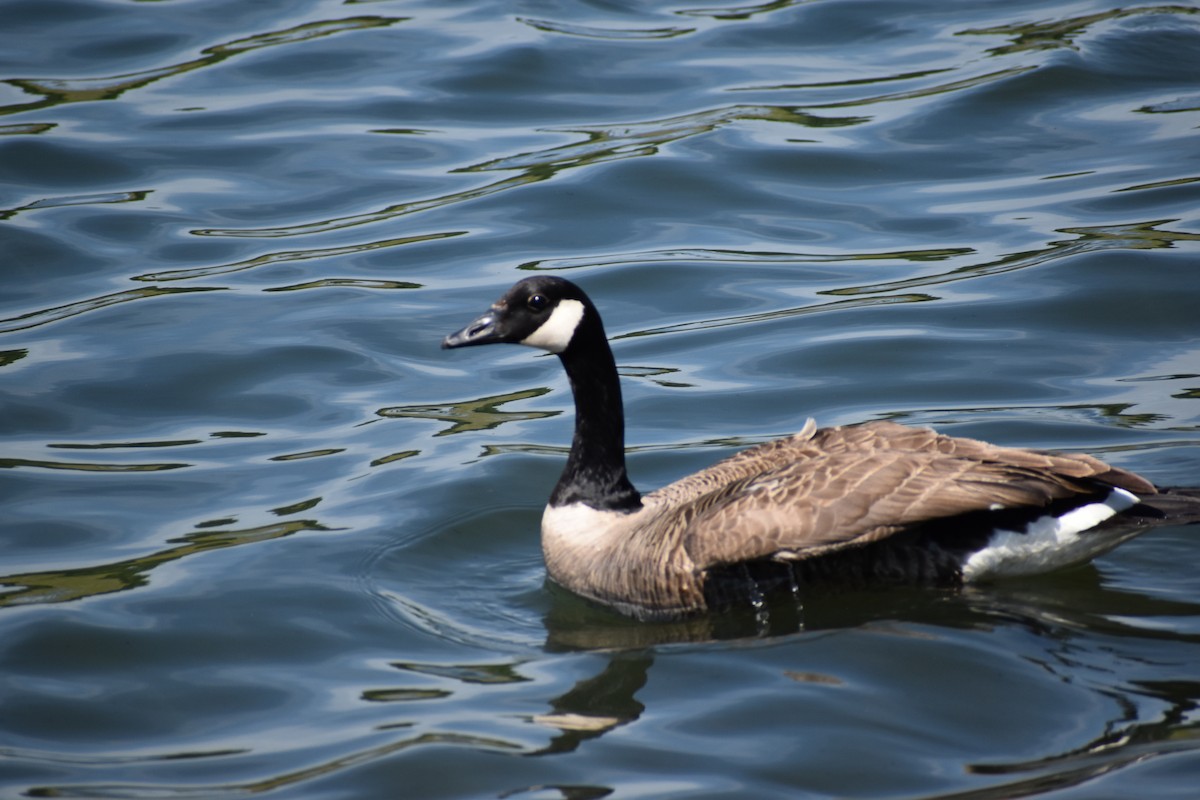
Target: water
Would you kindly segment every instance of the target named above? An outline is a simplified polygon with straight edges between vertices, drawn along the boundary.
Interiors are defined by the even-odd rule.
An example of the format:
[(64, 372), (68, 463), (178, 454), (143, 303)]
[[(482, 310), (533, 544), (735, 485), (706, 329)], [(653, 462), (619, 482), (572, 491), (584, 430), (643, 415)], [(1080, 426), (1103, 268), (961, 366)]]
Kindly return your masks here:
[(1091, 451), (1164, 484), (1200, 484), (1200, 214), (1200, 16), (1193, 5), (1010, 2), (534, 3), (3, 0), (0, 4), (0, 391), (0, 532), (0, 797), (646, 798), (651, 797), (1193, 798), (1200, 773), (1200, 541), (1195, 530), (1166, 527), (1076, 571), (958, 593), (894, 590), (808, 598), (804, 605), (659, 626), (626, 622), (545, 585), (535, 529), (570, 438), (570, 393), (555, 361), (520, 347), (442, 353), (437, 344), (530, 269), (578, 278), (602, 306), (625, 382), (633, 480), (648, 490), (752, 443), (798, 429), (809, 414), (825, 425), (888, 417), (1006, 443)]

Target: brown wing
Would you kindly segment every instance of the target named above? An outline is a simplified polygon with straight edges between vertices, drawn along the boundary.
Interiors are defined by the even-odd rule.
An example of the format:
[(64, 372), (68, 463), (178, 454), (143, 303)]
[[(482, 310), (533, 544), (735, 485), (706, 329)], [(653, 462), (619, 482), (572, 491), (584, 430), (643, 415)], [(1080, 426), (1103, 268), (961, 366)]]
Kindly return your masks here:
[(808, 451), (808, 444), (817, 430), (814, 419), (809, 418), (800, 432), (790, 437), (766, 442), (741, 451), (705, 469), (687, 476), (650, 494), (666, 505), (672, 507), (678, 507), (704, 497), (740, 481), (757, 476), (767, 471), (811, 457), (812, 453)]
[(1054, 500), (1096, 492), (1098, 485), (1119, 486), (1137, 494), (1154, 494), (1153, 486), (1141, 478), (1085, 455), (1068, 455), (1000, 447), (973, 440), (942, 436), (930, 431), (881, 421), (853, 427), (821, 429), (804, 441), (792, 440), (796, 458), (785, 464), (771, 466), (759, 474), (739, 478), (717, 490), (695, 498), (684, 510), (685, 525), (680, 542), (698, 568), (766, 557), (805, 558), (847, 546), (878, 540), (930, 520), (989, 509), (1045, 506)]

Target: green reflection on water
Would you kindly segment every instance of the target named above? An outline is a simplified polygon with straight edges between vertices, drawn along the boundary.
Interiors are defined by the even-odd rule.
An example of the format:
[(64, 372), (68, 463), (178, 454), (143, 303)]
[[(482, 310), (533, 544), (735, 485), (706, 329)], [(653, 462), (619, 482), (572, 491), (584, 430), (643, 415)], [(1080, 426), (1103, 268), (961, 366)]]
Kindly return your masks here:
[(60, 603), (137, 588), (147, 584), (150, 571), (163, 564), (203, 552), (280, 538), (302, 531), (324, 531), (329, 529), (314, 520), (295, 520), (275, 524), (238, 530), (205, 531), (188, 534), (176, 540), (181, 545), (136, 558), (93, 566), (57, 571), (0, 576), (0, 587), (13, 587), (0, 596), (0, 607), (46, 603)]
[(561, 411), (506, 412), (497, 410), (500, 405), (541, 396), (549, 392), (549, 388), (536, 388), (453, 403), (426, 405), (400, 406), (380, 409), (377, 413), (381, 417), (430, 419), (453, 423), (449, 427), (438, 432), (435, 437), (471, 431), (494, 429), (505, 423), (546, 418), (558, 415)]
[(0, 106), (0, 114), (20, 113), (68, 103), (115, 99), (127, 91), (143, 87), (159, 80), (217, 64), (233, 56), (262, 48), (306, 41), (346, 31), (388, 26), (408, 19), (373, 16), (362, 16), (309, 23), (278, 31), (259, 34), (204, 49), (201, 57), (169, 66), (119, 75), (91, 78), (45, 79), (14, 78), (2, 81), (33, 95), (40, 95), (42, 99), (37, 101)]
[(1200, 14), (1200, 8), (1182, 5), (1163, 5), (1128, 8), (1118, 8), (1092, 14), (1070, 17), (1066, 19), (1016, 23), (988, 28), (963, 30), (956, 35), (997, 35), (1010, 37), (1010, 44), (987, 50), (990, 55), (1005, 55), (1020, 52), (1052, 49), (1064, 47), (1074, 49), (1076, 38), (1098, 24), (1117, 19), (1146, 14)]

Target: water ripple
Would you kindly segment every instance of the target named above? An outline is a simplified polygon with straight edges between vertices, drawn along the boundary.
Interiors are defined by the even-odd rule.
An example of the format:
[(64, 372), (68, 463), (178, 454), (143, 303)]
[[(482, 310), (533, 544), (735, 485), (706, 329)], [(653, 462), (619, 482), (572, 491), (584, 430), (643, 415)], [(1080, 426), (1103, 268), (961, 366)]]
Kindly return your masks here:
[(202, 236), (273, 238), (315, 234), (359, 225), (376, 223), (411, 214), (478, 199), (552, 178), (563, 171), (617, 160), (656, 154), (662, 146), (668, 143), (708, 133), (730, 123), (749, 120), (760, 120), (794, 124), (815, 129), (853, 125), (866, 120), (858, 117), (827, 118), (806, 113), (798, 109), (779, 106), (736, 105), (681, 116), (614, 126), (552, 129), (561, 131), (586, 134), (585, 140), (537, 151), (507, 156), (452, 170), (459, 173), (520, 170), (520, 174), (488, 184), (436, 197), (396, 204), (372, 212), (271, 228), (249, 228), (196, 229), (191, 233)]
[[(1182, 241), (1200, 241), (1200, 234), (1162, 230), (1158, 227), (1177, 220), (1156, 220), (1139, 223), (1062, 229), (1062, 233), (1075, 234), (1077, 239), (1054, 241), (1039, 250), (1009, 254), (992, 261), (958, 267), (950, 271), (898, 280), (821, 290), (819, 294), (837, 296), (874, 295), (869, 299), (828, 302), (751, 314), (707, 319), (645, 329), (615, 337), (623, 338), (751, 324), (803, 315), (871, 306), (930, 301), (938, 298), (925, 294), (890, 294), (915, 288), (941, 285), (1039, 266), (1057, 260), (1091, 252), (1169, 248)], [(591, 265), (652, 262), (709, 261), (768, 263), (793, 263), (875, 259), (941, 260), (967, 253), (963, 251), (916, 251), (909, 253), (822, 255), (791, 253), (748, 253), (733, 251), (703, 251), (685, 250), (612, 255), (607, 257), (534, 262), (522, 266), (526, 269), (567, 269)]]
[[(511, 752), (523, 750), (521, 745), (507, 740), (451, 731), (433, 731), (414, 735), (410, 735), (312, 764), (304, 769), (268, 775), (252, 780), (237, 782), (217, 782), (205, 784), (182, 783), (177, 785), (138, 783), (122, 783), (54, 785), (31, 786), (24, 794), (29, 797), (108, 798), (115, 800), (181, 800), (187, 798), (216, 798), (252, 796), (304, 785), (308, 782), (342, 773), (416, 747), (442, 748), (448, 746), (466, 747), (487, 752)], [(233, 751), (223, 756), (242, 755), (241, 751)]]
[(627, 29), (605, 28), (593, 26), (522, 17), (516, 17), (517, 21), (544, 32), (555, 33), (586, 38), (620, 40), (666, 39), (689, 34), (695, 32), (695, 28), (631, 28)]
[(773, 321), (812, 314), (877, 306), (883, 306), (907, 303), (926, 302), (939, 299), (931, 295), (911, 293), (877, 297), (835, 301), (735, 316), (713, 318), (650, 328), (619, 335), (612, 338), (620, 339), (679, 332), (711, 329)]
[(325, 278), (292, 285), (269, 288), (262, 290), (268, 292), (277, 292), (294, 291), (325, 288), (355, 288), (375, 290), (416, 289), (422, 288), (422, 284), (400, 281), (372, 279), (340, 278)]
[(1008, 254), (993, 261), (961, 267), (939, 274), (824, 291), (823, 294), (840, 295), (872, 294), (946, 283), (1004, 273), (1037, 266), (1086, 253), (1114, 250), (1144, 250), (1174, 247), (1179, 242), (1200, 241), (1200, 234), (1176, 231), (1159, 230), (1159, 226), (1169, 224), (1179, 220), (1156, 220), (1136, 223), (1061, 229), (1057, 232), (1077, 235), (1077, 239), (1050, 241), (1044, 249)]
[(498, 410), (499, 406), (545, 395), (551, 390), (544, 388), (512, 392), (453, 403), (382, 408), (377, 413), (380, 417), (428, 419), (451, 423), (449, 427), (433, 435), (440, 436), (494, 429), (506, 423), (546, 418), (560, 414), (562, 411), (541, 411), (511, 412)]
[(144, 201), (154, 190), (139, 190), (135, 191), (112, 192), (56, 197), (48, 197), (19, 207), (8, 209), (0, 209), (0, 220), (5, 220), (13, 217), (20, 213), (39, 209), (98, 204), (112, 204)]
[(129, 472), (154, 472), (178, 469), (192, 466), (187, 463), (153, 463), (131, 464), (114, 464), (79, 462), (70, 462), (32, 459), (0, 457), (0, 469), (27, 468), (88, 472), (124, 473)]
[(28, 313), (0, 320), (0, 333), (6, 333), (33, 328), (118, 304), (139, 300), (185, 293), (217, 291), (219, 287), (148, 287), (121, 291)]
[[(461, 235), (466, 231), (448, 231), (335, 247), (275, 252), (236, 262), (211, 266), (168, 270), (132, 276), (131, 280), (164, 282), (188, 280), (245, 271), (265, 266), (338, 256), (443, 239)], [(228, 287), (166, 287), (154, 286), (115, 292), (0, 319), (0, 334), (31, 329), (116, 305), (146, 299), (187, 293), (221, 291)], [(372, 289), (420, 289), (421, 284), (411, 282), (347, 278), (325, 278), (287, 286), (267, 288), (262, 291), (275, 292), (336, 287), (348, 287)]]
[(779, 11), (806, 3), (813, 2), (813, 0), (774, 0), (767, 2), (747, 5), (674, 10), (675, 14), (697, 17), (706, 17), (721, 20), (735, 21), (748, 20), (755, 16)]
[[(1197, 685), (1183, 672), (1200, 644), (1191, 531), (1164, 528), (1084, 570), (970, 592), (852, 592), (785, 610), (646, 626), (618, 618), (548, 585), (537, 542), (538, 514), (569, 446), (570, 398), (544, 358), (444, 359), (437, 337), (521, 274), (579, 275), (610, 307), (614, 332), (673, 337), (623, 344), (622, 379), (639, 422), (630, 468), (654, 484), (798, 425), (796, 403), (832, 422), (891, 417), (1011, 442), (1096, 452), (1167, 484), (1188, 484), (1197, 460), (1195, 297), (1199, 8), (1188, 2), (1081, 0), (1070, 5), (817, 0), (687, 0), (673, 7), (601, 2), (528, 5), (317, 0), (303, 4), (23, 0), (6, 5), (0, 51), (0, 236), (7, 259), (0, 378), (4, 385), (2, 649), (5, 796), (183, 798), (313, 794), (579, 798), (655, 794), (986, 798), (1084, 792), (1116, 797), (1169, 794), (1194, 762)], [(602, 770), (615, 748), (654, 755), (590, 786), (565, 773)]]
[(167, 270), (134, 276), (132, 280), (145, 281), (174, 281), (234, 273), (269, 265), (322, 258), (333, 258), (339, 256), (449, 238), (462, 235), (467, 231), (445, 231), (335, 247), (306, 249), (269, 253), (233, 263), (210, 266)]
[[(1037, 66), (1030, 65), (1009, 68), (954, 80), (916, 89), (824, 103), (807, 106), (815, 109), (842, 108), (897, 102), (936, 96), (977, 88), (999, 82), (1037, 70)], [(760, 87), (764, 88), (793, 88), (791, 87)]]
[(520, 269), (543, 271), (567, 270), (586, 267), (619, 265), (637, 263), (678, 263), (685, 262), (769, 264), (774, 263), (834, 263), (850, 261), (888, 261), (892, 260), (918, 262), (945, 260), (974, 253), (970, 248), (945, 248), (871, 253), (863, 252), (812, 253), (759, 251), (710, 248), (683, 248), (630, 252), (596, 256), (548, 259), (525, 262)]
[(163, 67), (106, 77), (49, 79), (45, 78), (12, 78), (0, 81), (42, 98), (37, 101), (0, 106), (0, 114), (27, 112), (63, 104), (115, 99), (128, 91), (144, 87), (162, 79), (215, 65), (232, 57), (262, 48), (293, 44), (348, 31), (392, 25), (407, 19), (396, 17), (362, 16), (302, 24), (291, 28), (254, 35), (204, 49), (201, 57)]
[(1062, 19), (1013, 23), (987, 28), (962, 30), (958, 35), (969, 36), (1005, 36), (1011, 39), (1011, 44), (988, 49), (988, 54), (996, 56), (1021, 52), (1046, 50), (1062, 48), (1076, 48), (1076, 39), (1099, 23), (1135, 16), (1157, 14), (1169, 14), (1192, 15), (1200, 13), (1200, 9), (1193, 6), (1179, 5), (1162, 5), (1112, 9), (1101, 12)]
[(253, 528), (206, 531), (190, 533), (172, 541), (182, 544), (140, 557), (105, 564), (61, 570), (0, 576), (0, 587), (7, 587), (0, 594), (0, 606), (60, 603), (137, 588), (145, 585), (151, 572), (161, 565), (204, 552), (285, 537), (303, 531), (323, 531), (328, 529), (314, 520), (293, 520)]

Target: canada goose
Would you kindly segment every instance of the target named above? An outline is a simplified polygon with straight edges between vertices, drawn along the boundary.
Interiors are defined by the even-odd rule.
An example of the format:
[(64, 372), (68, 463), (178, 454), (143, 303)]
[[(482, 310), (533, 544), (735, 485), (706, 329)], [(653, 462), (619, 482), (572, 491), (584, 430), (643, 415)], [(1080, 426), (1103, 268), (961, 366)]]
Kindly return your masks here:
[(541, 518), (542, 546), (548, 573), (555, 582), (581, 596), (639, 618), (668, 618), (762, 598), (763, 593), (820, 581), (957, 583), (1041, 572), (1091, 559), (1156, 523), (1200, 521), (1200, 495), (1159, 493), (1148, 480), (1088, 456), (1008, 448), (883, 421), (817, 430), (812, 419), (794, 436), (757, 445), (643, 497), (632, 485), (626, 473), (622, 398), (615, 362), (597, 309), (579, 286), (559, 277), (541, 276), (520, 280), (475, 321), (444, 339), (443, 348), (515, 342), (557, 354), (569, 378), (576, 409), (574, 436), (566, 465)]

